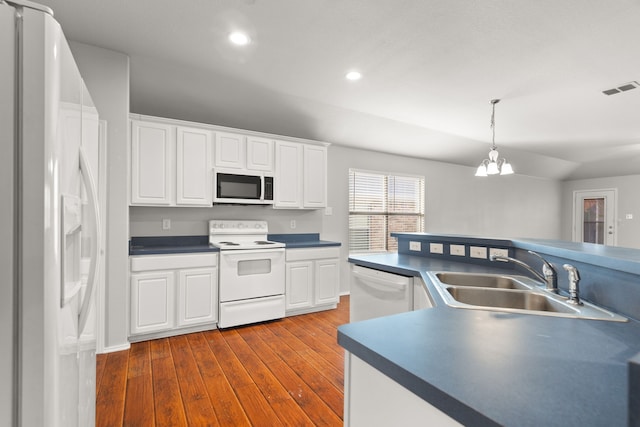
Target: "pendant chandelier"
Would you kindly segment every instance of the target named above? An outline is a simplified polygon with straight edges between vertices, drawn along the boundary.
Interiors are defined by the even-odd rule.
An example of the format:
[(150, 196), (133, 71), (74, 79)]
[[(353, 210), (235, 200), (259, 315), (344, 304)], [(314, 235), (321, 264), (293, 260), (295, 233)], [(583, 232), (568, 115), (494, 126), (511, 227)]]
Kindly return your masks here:
[(505, 159), (500, 159), (495, 142), (495, 105), (501, 100), (497, 99), (491, 100), (492, 108), (491, 122), (492, 136), (492, 142), (491, 149), (488, 155), (489, 158), (483, 160), (477, 169), (475, 176), (479, 176), (498, 175), (496, 174), (504, 175), (513, 174), (514, 172), (510, 163)]

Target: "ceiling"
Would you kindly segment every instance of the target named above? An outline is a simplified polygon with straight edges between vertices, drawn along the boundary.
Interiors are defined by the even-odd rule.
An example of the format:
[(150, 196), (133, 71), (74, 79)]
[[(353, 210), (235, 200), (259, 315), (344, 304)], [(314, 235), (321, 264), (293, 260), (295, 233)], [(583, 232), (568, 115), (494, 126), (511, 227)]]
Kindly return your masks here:
[[(131, 111), (318, 140), (476, 167), (487, 155), (491, 140), (491, 99), (497, 98), (495, 140), (501, 154), (509, 159), (517, 173), (563, 180), (583, 178), (640, 174), (640, 88), (608, 96), (601, 91), (640, 79), (640, 0), (219, 0), (41, 0), (51, 7), (69, 39), (125, 53), (130, 57)], [(253, 43), (242, 48), (227, 43), (228, 32), (240, 28), (249, 34)], [(361, 71), (364, 78), (354, 83), (343, 77), (352, 68)]]

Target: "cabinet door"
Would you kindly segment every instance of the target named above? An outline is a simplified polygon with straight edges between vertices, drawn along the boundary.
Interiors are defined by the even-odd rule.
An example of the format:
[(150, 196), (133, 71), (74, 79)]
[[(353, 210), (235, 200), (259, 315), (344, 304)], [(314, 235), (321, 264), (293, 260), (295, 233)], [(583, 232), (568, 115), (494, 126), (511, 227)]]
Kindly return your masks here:
[(327, 148), (323, 146), (318, 146), (304, 145), (304, 175), (303, 180), (304, 184), (304, 188), (303, 192), (304, 196), (303, 204), (305, 208), (319, 208), (326, 207), (327, 179)]
[(295, 143), (280, 141), (276, 141), (276, 150), (275, 157), (276, 167), (274, 183), (274, 207), (285, 208), (298, 208), (302, 207), (302, 175), (303, 145)]
[(178, 326), (187, 326), (205, 323), (215, 323), (218, 319), (218, 285), (217, 268), (203, 268), (197, 269), (180, 270), (178, 273)]
[(339, 302), (339, 284), (340, 277), (339, 266), (339, 259), (331, 259), (319, 260), (315, 262), (315, 290), (314, 301), (315, 305), (332, 304)]
[(161, 272), (137, 273), (131, 275), (131, 310), (130, 326), (132, 334), (136, 334), (154, 332), (168, 330), (172, 329), (174, 325), (174, 280), (175, 275), (173, 271), (165, 271)]
[(286, 286), (286, 308), (287, 310), (311, 307), (313, 303), (313, 297), (312, 293), (313, 287), (313, 261), (301, 261), (299, 262), (286, 263), (286, 276), (285, 280)]
[(177, 155), (176, 164), (177, 181), (176, 192), (176, 201), (178, 205), (212, 206), (212, 177), (211, 152), (212, 140), (210, 132), (202, 129), (177, 127), (176, 151)]
[(246, 169), (246, 138), (244, 135), (220, 132), (216, 132), (215, 137), (215, 146), (214, 163), (215, 167), (223, 168)]
[(132, 121), (132, 126), (131, 187), (131, 203), (149, 205), (171, 205), (174, 201), (173, 190), (174, 174), (173, 165), (175, 161), (175, 127), (168, 125), (136, 121)]
[(274, 141), (268, 139), (256, 137), (247, 137), (247, 161), (246, 165), (247, 169), (273, 173), (274, 167)]

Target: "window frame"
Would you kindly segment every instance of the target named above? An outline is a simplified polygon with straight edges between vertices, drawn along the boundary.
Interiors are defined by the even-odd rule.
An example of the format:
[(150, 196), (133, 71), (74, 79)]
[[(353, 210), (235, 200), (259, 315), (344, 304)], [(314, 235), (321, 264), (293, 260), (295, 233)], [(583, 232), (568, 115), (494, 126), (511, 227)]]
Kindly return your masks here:
[[(425, 227), (426, 193), (426, 180), (424, 175), (379, 171), (356, 168), (349, 168), (348, 197), (348, 201), (349, 221), (348, 225), (349, 235), (348, 241), (349, 253), (386, 253), (395, 251), (394, 246), (397, 247), (397, 241), (390, 236), (390, 219), (395, 216), (416, 217), (417, 220), (418, 230), (406, 232), (424, 232)], [(384, 178), (384, 188), (380, 195), (383, 200), (383, 210), (353, 210), (355, 202), (353, 199), (355, 191), (353, 177), (360, 173)], [(384, 250), (378, 249), (354, 249), (353, 231), (357, 229), (352, 227), (352, 219), (358, 217), (367, 217), (365, 216), (384, 217)], [(419, 193), (418, 200), (414, 199), (414, 204), (420, 208), (415, 212), (409, 212), (395, 211), (391, 210), (389, 182), (393, 178), (403, 178), (418, 179)], [(371, 239), (367, 238), (367, 246), (371, 248)]]

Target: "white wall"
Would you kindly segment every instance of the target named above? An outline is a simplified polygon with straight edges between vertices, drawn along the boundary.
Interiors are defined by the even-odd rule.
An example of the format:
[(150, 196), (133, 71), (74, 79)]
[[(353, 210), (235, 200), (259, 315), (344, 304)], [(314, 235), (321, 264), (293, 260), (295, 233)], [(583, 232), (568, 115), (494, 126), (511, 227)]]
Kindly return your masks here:
[(104, 334), (104, 345), (109, 348), (117, 349), (128, 346), (127, 320), (128, 300), (128, 195), (127, 169), (129, 155), (128, 142), (129, 88), (129, 58), (124, 54), (84, 44), (70, 42), (70, 46), (81, 73), (102, 119), (107, 120), (107, 215), (105, 296), (106, 322)]
[[(632, 248), (640, 248), (640, 175), (624, 176), (567, 181), (562, 184), (562, 230), (561, 239), (570, 241), (572, 237), (573, 221), (573, 207), (574, 191), (583, 190), (617, 189), (617, 246)], [(634, 219), (625, 219), (625, 214), (632, 214)]]

